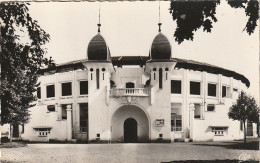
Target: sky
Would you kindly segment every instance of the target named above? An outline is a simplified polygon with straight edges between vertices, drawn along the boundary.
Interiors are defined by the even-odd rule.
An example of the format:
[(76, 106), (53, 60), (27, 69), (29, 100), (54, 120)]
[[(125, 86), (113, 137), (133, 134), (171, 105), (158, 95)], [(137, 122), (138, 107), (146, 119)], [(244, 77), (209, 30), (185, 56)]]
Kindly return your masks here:
[[(29, 7), (29, 11), (33, 19), (37, 20), (40, 25), (50, 36), (51, 40), (46, 45), (48, 52), (47, 57), (51, 56), (57, 64), (86, 58), (88, 43), (97, 33), (97, 27), (99, 15), (99, 7), (100, 5), (101, 33), (110, 49), (111, 56), (148, 56), (153, 39), (158, 33), (159, 5), (159, 1), (121, 2), (117, 2), (33, 2)], [(176, 22), (174, 22), (169, 12), (170, 1), (162, 1), (160, 4), (161, 12), (162, 32), (169, 40), (172, 47), (172, 57), (176, 58), (189, 59), (222, 67), (239, 73), (247, 77), (251, 84), (249, 89), (249, 93), (258, 99), (259, 95), (259, 28), (250, 36), (243, 30), (247, 21), (244, 10), (231, 8), (225, 1), (221, 1), (221, 4), (217, 6), (216, 15), (218, 22), (213, 23), (213, 28), (211, 33), (207, 33), (200, 29), (194, 33), (194, 41), (185, 41), (181, 44), (176, 43), (173, 36), (176, 26)]]

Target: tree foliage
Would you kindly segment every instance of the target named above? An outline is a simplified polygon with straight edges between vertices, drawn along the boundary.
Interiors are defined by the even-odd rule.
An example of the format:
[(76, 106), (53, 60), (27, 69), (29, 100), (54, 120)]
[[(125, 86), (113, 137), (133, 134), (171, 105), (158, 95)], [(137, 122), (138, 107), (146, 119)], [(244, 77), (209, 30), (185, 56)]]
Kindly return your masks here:
[[(186, 40), (194, 40), (194, 32), (203, 27), (203, 31), (210, 32), (213, 27), (213, 23), (217, 22), (216, 13), (216, 7), (220, 4), (220, 0), (215, 0), (213, 1), (185, 1), (186, 2), (180, 1), (171, 1), (170, 8), (170, 12), (174, 21), (178, 24), (174, 34), (175, 39), (179, 44)], [(259, 17), (258, 13), (259, 5), (257, 0), (227, 0), (228, 4), (233, 8), (243, 8), (248, 19), (244, 29), (250, 35), (253, 33), (257, 25), (257, 21)]]
[(259, 121), (259, 109), (254, 98), (254, 97), (249, 96), (244, 92), (242, 91), (239, 95), (237, 100), (236, 103), (232, 105), (228, 114), (229, 118), (233, 119), (234, 120), (242, 121), (242, 122), (244, 125), (244, 140), (246, 143), (246, 134), (245, 123), (248, 121), (254, 123), (258, 123)]
[(259, 109), (254, 98), (255, 97), (253, 97), (246, 95), (246, 93), (242, 91), (239, 95), (237, 100), (236, 103), (232, 105), (228, 114), (229, 118), (236, 120), (243, 121), (249, 121), (255, 123), (257, 123), (259, 120)]
[(2, 88), (0, 91), (2, 101), (1, 102), (2, 106), (1, 117), (1, 124), (11, 123), (12, 124), (23, 124), (28, 122), (30, 113), (29, 114), (28, 108), (34, 106), (33, 102), (37, 99), (33, 93), (36, 91), (38, 74), (37, 75), (38, 70), (44, 66), (49, 64), (51, 61), (45, 58), (46, 50), (43, 46), (48, 41), (50, 36), (40, 27), (37, 21), (32, 19), (28, 11), (28, 3), (8, 2), (6, 3), (0, 3), (0, 12), (1, 34), (1, 46), (0, 55)]

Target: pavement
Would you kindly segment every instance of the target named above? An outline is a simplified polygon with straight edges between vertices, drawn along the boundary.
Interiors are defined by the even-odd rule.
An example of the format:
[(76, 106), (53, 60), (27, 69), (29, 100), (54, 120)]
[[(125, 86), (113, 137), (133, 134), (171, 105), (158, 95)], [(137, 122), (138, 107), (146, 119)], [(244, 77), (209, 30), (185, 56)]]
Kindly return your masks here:
[(147, 163), (170, 162), (179, 162), (183, 161), (196, 162), (212, 162), (213, 160), (221, 162), (260, 161), (259, 143), (258, 140), (254, 140), (245, 145), (241, 142), (195, 142), (185, 143), (179, 142), (168, 144), (140, 144), (142, 143), (134, 144), (46, 144), (42, 143), (36, 144), (28, 144), (24, 147), (14, 148), (0, 148), (1, 152), (1, 162), (13, 162), (46, 163), (56, 163), (54, 162), (63, 163), (112, 163)]

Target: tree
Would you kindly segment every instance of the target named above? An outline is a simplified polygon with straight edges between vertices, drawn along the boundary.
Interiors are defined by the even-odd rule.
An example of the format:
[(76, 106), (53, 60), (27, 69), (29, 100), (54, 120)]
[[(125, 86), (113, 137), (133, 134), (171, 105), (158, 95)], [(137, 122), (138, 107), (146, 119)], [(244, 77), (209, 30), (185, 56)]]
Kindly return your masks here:
[(254, 97), (249, 96), (244, 92), (242, 91), (239, 95), (237, 100), (235, 104), (232, 105), (230, 109), (228, 114), (229, 118), (233, 119), (234, 120), (238, 120), (242, 122), (244, 127), (244, 143), (246, 143), (246, 122), (248, 121), (254, 123), (258, 123), (259, 119), (259, 108), (258, 108), (255, 100)]
[(2, 106), (1, 117), (1, 125), (6, 124), (10, 124), (10, 133), (12, 139), (12, 126), (26, 124), (29, 120), (30, 114), (28, 108), (34, 106), (33, 102), (36, 100), (36, 96), (33, 94), (36, 90), (38, 85), (37, 81), (38, 77), (38, 71), (45, 66), (50, 64), (53, 61), (45, 58), (46, 50), (43, 46), (48, 41), (50, 36), (40, 27), (37, 21), (32, 19), (28, 11), (28, 3), (8, 2), (6, 3), (0, 3), (0, 12), (1, 34), (1, 48), (0, 52), (1, 74), (2, 89), (0, 91), (1, 102)]
[[(220, 0), (215, 0), (213, 1), (184, 1), (186, 2), (180, 1), (171, 1), (170, 8), (170, 13), (173, 19), (177, 23), (177, 27), (174, 34), (175, 40), (176, 42), (181, 43), (185, 40), (193, 40), (194, 36), (194, 32), (203, 27), (203, 31), (211, 32), (213, 26), (213, 22), (215, 23), (217, 22), (216, 13), (216, 7), (220, 4)], [(257, 0), (227, 0), (228, 4), (233, 8), (243, 8), (248, 19), (244, 29), (242, 30), (246, 30), (249, 35), (253, 33), (257, 25), (257, 21), (259, 17), (258, 13), (259, 5)]]

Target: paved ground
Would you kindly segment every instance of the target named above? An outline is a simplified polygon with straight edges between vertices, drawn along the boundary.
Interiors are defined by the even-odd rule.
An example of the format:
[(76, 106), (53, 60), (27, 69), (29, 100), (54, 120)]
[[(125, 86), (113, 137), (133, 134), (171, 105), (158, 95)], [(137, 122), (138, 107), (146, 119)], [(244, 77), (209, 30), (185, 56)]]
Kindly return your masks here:
[(2, 156), (2, 162), (46, 162), (50, 163), (55, 162), (75, 162), (79, 163), (84, 162), (102, 162), (107, 163), (118, 162), (138, 162), (142, 163), (147, 162), (147, 163), (158, 162), (166, 162), (180, 160), (188, 160), (192, 162), (195, 160), (236, 160), (243, 159), (256, 160), (260, 161), (260, 155), (258, 142), (256, 141), (249, 145), (251, 146), (241, 146), (241, 142), (233, 143), (235, 142), (206, 142), (184, 143), (160, 144), (29, 144), (25, 147), (15, 148), (0, 148)]

